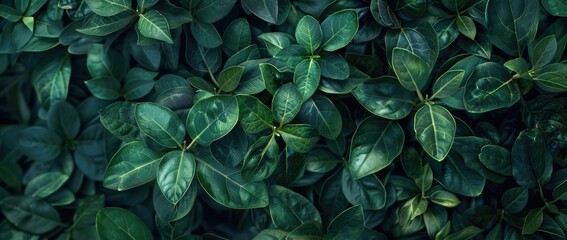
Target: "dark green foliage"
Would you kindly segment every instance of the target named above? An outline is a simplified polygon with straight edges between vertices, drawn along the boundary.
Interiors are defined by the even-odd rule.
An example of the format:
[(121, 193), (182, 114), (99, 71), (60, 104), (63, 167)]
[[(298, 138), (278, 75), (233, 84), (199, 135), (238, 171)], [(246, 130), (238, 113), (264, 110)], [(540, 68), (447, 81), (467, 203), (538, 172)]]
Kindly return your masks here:
[(567, 4), (561, 0), (93, 0), (0, 0), (0, 213), (0, 239), (490, 239), (564, 239), (567, 226)]

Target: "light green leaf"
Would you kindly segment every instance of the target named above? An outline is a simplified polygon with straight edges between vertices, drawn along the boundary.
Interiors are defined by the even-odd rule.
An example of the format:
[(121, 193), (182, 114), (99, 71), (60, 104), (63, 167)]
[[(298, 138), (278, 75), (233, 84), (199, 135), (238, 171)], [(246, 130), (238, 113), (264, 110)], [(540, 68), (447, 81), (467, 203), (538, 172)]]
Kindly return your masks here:
[(364, 222), (364, 215), (362, 207), (360, 205), (356, 205), (345, 210), (332, 220), (330, 224), (328, 225), (327, 232), (329, 239), (359, 239), (363, 232), (365, 223)]
[(413, 91), (420, 91), (428, 83), (430, 71), (428, 66), (426, 62), (418, 56), (406, 49), (396, 47), (393, 49), (392, 58), (392, 67), (401, 85), (408, 90)]
[(302, 103), (302, 96), (294, 85), (289, 83), (283, 85), (276, 91), (272, 100), (272, 110), (274, 119), (282, 124), (290, 123), (295, 117), (299, 111)]
[(236, 98), (229, 96), (214, 96), (200, 100), (192, 107), (187, 116), (187, 130), (192, 139), (202, 146), (209, 146), (212, 142), (221, 138), (230, 132), (237, 123), (239, 114), (239, 108)]
[(108, 16), (113, 16), (119, 13), (126, 11), (133, 11), (132, 6), (131, 0), (85, 0), (85, 1), (93, 12), (94, 12), (98, 15), (107, 17)]
[(306, 15), (298, 22), (295, 31), (295, 37), (298, 43), (307, 49), (310, 53), (314, 53), (318, 49), (321, 44), (323, 39), (321, 27), (318, 21), (313, 17), (309, 15)]
[(157, 169), (157, 183), (163, 194), (172, 204), (177, 204), (182, 197), (184, 196), (191, 185), (196, 169), (195, 159), (193, 155), (184, 151), (177, 150), (175, 151), (171, 151), (164, 155)]
[(310, 151), (317, 143), (320, 138), (315, 128), (308, 124), (287, 124), (277, 131), (280, 135), (288, 147), (294, 151), (300, 153), (306, 153)]
[(143, 221), (130, 211), (121, 208), (113, 207), (108, 207), (100, 210), (96, 216), (96, 230), (100, 239), (114, 239), (147, 240), (154, 239), (150, 231)]
[(414, 130), (416, 138), (425, 151), (433, 158), (441, 162), (447, 155), (451, 149), (454, 140), (456, 129), (456, 123), (451, 113), (442, 106), (432, 105), (427, 103), (416, 112), (414, 122)]
[(156, 10), (151, 10), (143, 14), (139, 15), (139, 19), (137, 23), (137, 27), (140, 33), (144, 36), (148, 38), (160, 40), (169, 43), (173, 43), (173, 42), (169, 28), (169, 25), (166, 18)]
[(334, 13), (329, 16), (323, 21), (321, 25), (323, 37), (323, 41), (322, 48), (327, 51), (335, 51), (348, 45), (355, 35), (358, 30), (359, 24), (358, 20), (358, 16), (356, 12), (352, 10), (344, 10)]
[(162, 158), (163, 154), (159, 152), (146, 147), (142, 142), (131, 142), (120, 148), (117, 153), (113, 156), (108, 165), (104, 175), (103, 186), (110, 189), (121, 191), (133, 188), (142, 185), (155, 179), (158, 166)]
[(308, 99), (314, 94), (318, 87), (321, 76), (321, 70), (319, 64), (313, 59), (306, 59), (298, 64), (295, 68), (293, 82), (297, 88), (302, 97), (302, 102), (304, 102)]
[(252, 182), (264, 180), (273, 174), (277, 167), (278, 160), (279, 148), (276, 140), (273, 135), (261, 137), (249, 148), (244, 158), (241, 170), (242, 177), (248, 181)]
[(259, 100), (255, 97), (247, 95), (237, 95), (236, 98), (238, 102), (239, 110), (239, 122), (247, 133), (256, 133), (266, 129), (272, 127), (273, 121), (273, 116), (271, 110)]
[(298, 227), (308, 221), (316, 221), (321, 222), (321, 218), (319, 212), (311, 202), (303, 196), (282, 186), (274, 185), (269, 188), (269, 197), (270, 201), (269, 210), (272, 221), (277, 228), (290, 231)]
[(343, 121), (339, 111), (330, 99), (322, 95), (314, 95), (302, 104), (298, 117), (300, 122), (312, 125), (317, 128), (319, 134), (324, 137), (330, 139), (336, 139), (342, 130)]
[(290, 35), (286, 33), (280, 32), (266, 32), (268, 33), (263, 33), (258, 36), (257, 38), (263, 42), (266, 46), (268, 52), (271, 56), (275, 56), (277, 54), (286, 47), (291, 45), (294, 41), (293, 37)]
[(135, 111), (135, 115), (136, 121), (141, 131), (148, 135), (152, 139), (161, 145), (169, 148), (182, 147), (185, 135), (185, 128), (181, 120), (174, 112), (167, 108), (154, 103), (137, 103)]
[(457, 25), (458, 29), (462, 34), (471, 39), (474, 40), (475, 37), (477, 32), (476, 27), (473, 21), (470, 17), (466, 16), (463, 16), (459, 15), (456, 20)]
[(520, 99), (520, 94), (518, 90), (514, 85), (513, 78), (510, 78), (505, 68), (499, 64), (491, 62), (487, 62), (477, 66), (465, 86), (465, 90), (463, 98), (466, 110), (473, 113), (482, 113), (505, 107), (510, 107)]
[(398, 122), (374, 117), (370, 117), (363, 120), (358, 127), (352, 139), (351, 147), (350, 158), (347, 164), (350, 173), (354, 179), (359, 179), (379, 171), (389, 166), (400, 153), (403, 147), (405, 138), (403, 130)]
[(267, 207), (269, 202), (268, 197), (268, 190), (264, 182), (249, 182), (243, 179), (239, 170), (232, 168), (224, 167), (210, 156), (204, 156), (199, 162), (197, 166), (197, 176), (201, 185), (207, 194), (216, 201), (224, 206), (234, 209), (247, 209)]

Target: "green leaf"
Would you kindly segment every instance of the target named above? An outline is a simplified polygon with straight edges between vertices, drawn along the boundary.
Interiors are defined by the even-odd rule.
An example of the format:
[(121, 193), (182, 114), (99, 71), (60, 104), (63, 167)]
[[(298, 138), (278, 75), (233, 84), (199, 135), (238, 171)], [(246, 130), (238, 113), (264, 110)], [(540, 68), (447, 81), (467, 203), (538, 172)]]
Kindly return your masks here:
[(151, 10), (143, 14), (139, 15), (139, 19), (137, 23), (137, 28), (142, 36), (149, 38), (159, 40), (169, 43), (173, 43), (167, 20), (162, 14), (155, 10)]
[(377, 176), (373, 174), (362, 178), (357, 180), (352, 177), (346, 167), (342, 172), (342, 190), (344, 195), (351, 204), (355, 205), (360, 204), (364, 210), (378, 210), (384, 208), (386, 203), (386, 191), (383, 184)]
[(448, 208), (457, 207), (460, 203), (460, 201), (457, 196), (450, 192), (442, 190), (438, 190), (433, 192), (429, 195), (429, 199), (434, 203), (442, 206)]
[(92, 11), (101, 16), (113, 16), (122, 12), (127, 11), (133, 11), (132, 6), (131, 0), (84, 0), (88, 5)]
[(108, 130), (115, 136), (125, 142), (131, 142), (137, 140), (139, 133), (139, 129), (135, 117), (136, 108), (136, 104), (128, 102), (115, 102), (103, 108), (99, 112), (100, 120), (103, 126)]
[(444, 6), (452, 11), (457, 12), (465, 6), (466, 6), (467, 2), (467, 0), (441, 0), (441, 1)]
[(552, 165), (553, 161), (552, 157), (545, 143), (545, 136), (540, 130), (526, 129), (521, 132), (517, 137), (511, 152), (512, 162), (512, 174), (519, 185), (531, 189), (537, 189), (545, 184), (551, 177), (553, 169)]
[(63, 145), (63, 139), (54, 131), (44, 127), (36, 126), (31, 126), (33, 127), (26, 128), (21, 134), (18, 141), (20, 150), (28, 157), (34, 160), (39, 161), (50, 161), (54, 159), (59, 156), (62, 151)]
[(273, 174), (277, 167), (278, 160), (279, 148), (276, 140), (273, 135), (261, 137), (249, 148), (244, 158), (241, 171), (242, 177), (248, 181), (252, 182), (264, 180)]
[(167, 108), (154, 103), (140, 103), (136, 105), (135, 114), (136, 121), (141, 131), (146, 134), (152, 139), (161, 145), (169, 148), (182, 147), (185, 135), (185, 128), (181, 120), (174, 112)]
[(234, 20), (233, 20), (223, 33), (222, 38), (223, 43), (222, 48), (224, 52), (231, 56), (242, 50), (250, 45), (252, 41), (251, 30), (250, 26), (248, 22), (245, 18), (239, 18)]
[(390, 29), (387, 31), (385, 36), (386, 58), (393, 68), (395, 65), (392, 60), (396, 56), (393, 53), (394, 48), (400, 48), (408, 50), (422, 60), (427, 64), (427, 68), (422, 70), (429, 73), (433, 69), (439, 54), (439, 41), (437, 38), (437, 34), (434, 28), (426, 21), (411, 21), (404, 24), (403, 28), (394, 30)]
[(458, 231), (443, 238), (445, 240), (465, 240), (470, 239), (474, 237), (484, 231), (483, 229), (473, 226), (468, 226)]
[(278, 19), (278, 0), (242, 0), (241, 3), (243, 7), (248, 9), (255, 15), (261, 19), (269, 23), (276, 24)]
[(279, 229), (290, 231), (311, 220), (321, 222), (321, 218), (319, 212), (311, 202), (303, 196), (282, 186), (274, 185), (269, 188), (269, 198), (270, 203), (269, 208), (271, 219), (275, 226)]
[(282, 138), (288, 147), (294, 151), (300, 153), (306, 153), (310, 151), (317, 143), (320, 137), (317, 132), (317, 129), (308, 124), (288, 124), (277, 130), (277, 132)]
[(524, 219), (524, 221), (522, 229), (522, 234), (524, 235), (528, 234), (532, 234), (536, 232), (539, 229), (543, 222), (543, 208), (535, 208), (530, 210)]
[(449, 97), (459, 90), (461, 84), (465, 75), (465, 71), (460, 69), (458, 70), (449, 70), (440, 76), (435, 82), (433, 86), (431, 99), (436, 98), (444, 98)]
[(546, 11), (555, 16), (560, 16), (564, 17), (567, 16), (567, 4), (564, 2), (552, 0), (541, 0), (541, 2)]
[(517, 213), (524, 209), (528, 201), (528, 190), (525, 188), (521, 187), (517, 187), (515, 188), (511, 188), (504, 192), (501, 199), (501, 203), (504, 209), (512, 213)]
[(85, 237), (85, 234), (92, 234), (91, 236), (96, 236), (96, 230), (95, 226), (96, 222), (96, 215), (98, 211), (104, 207), (104, 203), (105, 197), (101, 194), (95, 195), (86, 197), (79, 202), (77, 210), (73, 217), (73, 224), (71, 234), (74, 238), (78, 238)]
[(38, 198), (45, 198), (49, 196), (61, 188), (64, 183), (69, 179), (69, 176), (63, 173), (59, 172), (48, 172), (40, 175), (32, 179), (27, 185), (25, 189), (24, 194), (30, 196)]
[(320, 221), (316, 221), (310, 220), (305, 222), (296, 228), (289, 232), (289, 233), (286, 238), (287, 239), (305, 239), (318, 240), (322, 240), (326, 239), (322, 228), (321, 223)]
[(85, 81), (85, 85), (89, 88), (90, 92), (96, 97), (103, 100), (116, 100), (122, 96), (121, 91), (122, 90), (119, 81), (112, 77), (99, 77), (89, 80)]
[(181, 198), (177, 204), (172, 204), (163, 194), (158, 185), (154, 185), (152, 196), (153, 207), (155, 210), (157, 216), (161, 220), (170, 221), (178, 221), (182, 222), (184, 218), (188, 215), (195, 206), (197, 194), (197, 191), (199, 188), (197, 180), (193, 180), (189, 188), (186, 192)]
[(158, 166), (164, 154), (146, 147), (142, 142), (131, 142), (121, 147), (112, 158), (108, 164), (107, 168), (104, 175), (103, 186), (110, 189), (121, 191), (130, 189), (142, 185), (155, 179)]
[(239, 108), (236, 98), (229, 96), (214, 96), (199, 101), (192, 107), (187, 116), (187, 130), (192, 139), (202, 146), (209, 146), (212, 142), (221, 138), (230, 132), (237, 123), (239, 114)]
[(299, 111), (302, 104), (302, 97), (300, 93), (294, 85), (289, 83), (283, 85), (276, 91), (272, 100), (272, 110), (274, 119), (282, 124), (286, 124), (292, 121), (295, 117)]
[(351, 145), (350, 159), (347, 164), (349, 171), (354, 179), (359, 179), (379, 171), (389, 166), (397, 156), (401, 153), (405, 139), (403, 130), (397, 122), (376, 117), (369, 117), (362, 121), (354, 134)]
[(543, 38), (537, 42), (529, 45), (528, 50), (533, 69), (537, 69), (543, 67), (552, 61), (556, 53), (558, 48), (557, 41), (555, 35), (550, 35)]
[(32, 83), (38, 98), (39, 102), (45, 106), (48, 106), (57, 100), (66, 100), (69, 88), (69, 83), (71, 75), (71, 58), (68, 54), (53, 56), (52, 60), (45, 62), (34, 69), (31, 77)]
[(511, 158), (510, 151), (506, 148), (495, 145), (484, 145), (479, 154), (479, 160), (489, 169), (495, 172), (507, 176), (512, 176)]
[(567, 181), (562, 181), (560, 184), (553, 189), (553, 198), (556, 199), (563, 199), (567, 194)]
[(223, 165), (231, 167), (236, 167), (243, 160), (248, 149), (249, 148), (248, 137), (246, 133), (240, 125), (236, 125), (231, 131), (231, 132), (224, 137), (214, 142), (210, 146), (211, 152), (215, 159)]
[(96, 229), (99, 239), (123, 239), (140, 240), (153, 239), (151, 232), (141, 219), (130, 211), (121, 208), (113, 207), (108, 207), (100, 210), (96, 216)]
[(318, 49), (321, 44), (323, 40), (322, 30), (320, 25), (318, 21), (312, 16), (306, 15), (298, 22), (295, 31), (295, 37), (298, 43), (307, 49), (310, 53), (314, 53)]
[(302, 102), (304, 102), (312, 96), (318, 88), (321, 75), (321, 70), (319, 64), (313, 59), (306, 59), (298, 64), (295, 68), (293, 82), (302, 97)]
[(144, 12), (145, 9), (153, 7), (159, 0), (136, 0), (138, 4), (138, 8), (139, 7), (141, 12)]
[(565, 238), (565, 233), (563, 229), (561, 227), (549, 214), (544, 214), (544, 216), (542, 224), (540, 227), (539, 231), (542, 232), (554, 235), (561, 238)]
[(22, 230), (35, 234), (43, 234), (48, 232), (61, 225), (61, 219), (57, 210), (47, 203), (41, 200), (36, 199), (32, 197), (26, 196), (11, 195), (3, 198), (0, 201), (0, 209), (7, 220), (12, 224)]
[(470, 17), (466, 16), (463, 16), (459, 15), (456, 21), (458, 29), (462, 34), (471, 39), (474, 40), (475, 37), (477, 32), (476, 27), (473, 21)]
[(237, 0), (201, 0), (199, 1), (192, 1), (198, 4), (195, 8), (192, 9), (192, 13), (194, 17), (203, 22), (208, 23), (213, 23), (218, 21), (227, 15), (234, 6)]
[(273, 229), (267, 228), (269, 229), (264, 229), (257, 234), (253, 239), (254, 240), (262, 240), (266, 239), (279, 240), (284, 240), (288, 234), (288, 232), (283, 230), (277, 229)]
[(486, 11), (486, 18), (490, 41), (509, 55), (514, 56), (520, 56), (526, 46), (534, 40), (537, 32), (539, 20), (539, 4), (537, 1), (525, 0), (518, 1), (514, 0), (506, 0), (500, 1), (492, 0), (487, 2)]
[(272, 127), (273, 121), (273, 116), (271, 110), (265, 105), (255, 97), (247, 95), (237, 95), (236, 98), (238, 102), (239, 112), (239, 122), (245, 131), (249, 133), (256, 133), (261, 131)]
[(314, 95), (304, 102), (301, 107), (298, 117), (300, 122), (312, 125), (317, 128), (319, 134), (324, 137), (330, 139), (336, 139), (339, 135), (342, 129), (343, 121), (339, 111), (330, 99), (322, 95)]
[(404, 118), (409, 115), (415, 104), (415, 94), (402, 87), (394, 78), (389, 77), (387, 78), (367, 81), (361, 84), (351, 92), (362, 106), (371, 113), (377, 116), (393, 120), (396, 120)]
[(442, 161), (448, 154), (453, 144), (456, 130), (456, 123), (451, 113), (442, 106), (432, 105), (427, 103), (416, 112), (414, 122), (414, 130), (416, 138), (425, 151), (433, 158), (438, 161)]
[(55, 130), (60, 136), (64, 136), (71, 139), (75, 138), (78, 134), (80, 130), (81, 120), (77, 111), (74, 106), (64, 101), (57, 101), (53, 103), (48, 112), (47, 127), (51, 130)]
[(257, 39), (263, 41), (263, 42), (266, 47), (268, 52), (271, 56), (275, 56), (277, 54), (286, 47), (291, 45), (294, 41), (294, 38), (290, 35), (286, 33), (280, 32), (267, 32), (262, 34), (257, 37)]
[(222, 205), (234, 209), (247, 209), (267, 207), (269, 202), (268, 197), (268, 190), (264, 182), (248, 182), (243, 179), (239, 170), (225, 167), (210, 157), (200, 158), (199, 164), (197, 166), (197, 176), (200, 183), (209, 196)]
[(358, 16), (356, 12), (352, 10), (341, 10), (343, 11), (336, 12), (327, 17), (322, 23), (321, 25), (323, 37), (322, 49), (328, 51), (335, 51), (348, 45), (354, 37), (359, 28)]
[(482, 113), (502, 108), (509, 107), (516, 103), (520, 98), (520, 93), (514, 85), (513, 78), (509, 78), (509, 75), (504, 67), (496, 63), (488, 62), (477, 66), (466, 84), (463, 99), (466, 110), (473, 113)]
[(223, 44), (223, 40), (214, 25), (210, 23), (205, 23), (197, 21), (193, 21), (191, 24), (191, 32), (197, 43), (206, 48), (215, 48), (220, 46)]
[(105, 36), (118, 31), (122, 29), (132, 22), (136, 16), (133, 12), (128, 11), (122, 12), (112, 16), (101, 16), (94, 14), (89, 17), (82, 27), (77, 29), (78, 32), (88, 35), (99, 36)]
[(157, 176), (156, 181), (164, 196), (173, 204), (177, 204), (182, 197), (184, 196), (191, 185), (196, 169), (195, 159), (193, 155), (179, 150), (172, 151), (165, 154), (159, 164), (157, 171)]
[(219, 86), (219, 91), (229, 92), (233, 91), (237, 88), (243, 74), (245, 68), (240, 66), (233, 66), (225, 69), (221, 71), (221, 72), (218, 79)]
[(406, 49), (396, 47), (393, 49), (392, 62), (392, 67), (401, 85), (408, 90), (413, 91), (420, 91), (428, 83), (430, 70), (426, 62), (421, 58), (410, 51)]
[(332, 220), (327, 229), (327, 232), (329, 239), (359, 239), (363, 232), (364, 228), (364, 215), (362, 207), (360, 205), (356, 205), (345, 210), (340, 214)]
[(400, 26), (400, 21), (390, 6), (387, 0), (371, 0), (370, 7), (371, 14), (378, 23), (379, 24), (385, 27), (396, 28)]
[(350, 70), (349, 65), (345, 58), (343, 58), (340, 54), (332, 52), (321, 52), (320, 57), (317, 61), (320, 66), (322, 76), (330, 79), (339, 80), (346, 80), (350, 75)]
[(22, 17), (22, 16), (21, 12), (16, 9), (12, 8), (3, 4), (1, 5), (0, 6), (0, 17), (5, 19), (11, 22), (18, 22)]

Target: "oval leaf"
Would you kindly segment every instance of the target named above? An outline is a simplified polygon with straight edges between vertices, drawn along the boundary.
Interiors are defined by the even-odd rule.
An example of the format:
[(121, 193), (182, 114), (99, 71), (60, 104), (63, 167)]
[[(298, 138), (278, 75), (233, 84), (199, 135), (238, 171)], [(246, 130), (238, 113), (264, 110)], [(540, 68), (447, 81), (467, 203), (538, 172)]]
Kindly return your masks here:
[(427, 103), (416, 112), (414, 122), (414, 130), (416, 138), (427, 154), (438, 161), (442, 161), (448, 154), (453, 144), (456, 130), (456, 122), (450, 112), (443, 107)]
[(192, 107), (187, 116), (187, 130), (192, 139), (202, 146), (209, 146), (212, 142), (221, 138), (230, 132), (237, 123), (239, 114), (239, 108), (236, 98), (229, 96), (214, 96), (199, 101)]

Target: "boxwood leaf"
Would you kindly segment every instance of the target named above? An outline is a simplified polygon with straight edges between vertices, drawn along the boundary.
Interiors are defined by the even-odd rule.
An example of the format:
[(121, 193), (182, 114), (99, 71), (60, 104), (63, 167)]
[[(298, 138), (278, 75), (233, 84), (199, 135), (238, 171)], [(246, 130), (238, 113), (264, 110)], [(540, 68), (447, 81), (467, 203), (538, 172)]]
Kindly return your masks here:
[(126, 11), (133, 11), (132, 6), (131, 0), (85, 0), (85, 1), (93, 12), (101, 16), (113, 16), (119, 13)]
[(273, 116), (271, 110), (265, 105), (255, 97), (247, 95), (237, 95), (236, 98), (238, 102), (239, 110), (239, 122), (245, 131), (249, 133), (256, 133), (266, 129), (272, 127), (273, 121)]
[(193, 155), (184, 151), (177, 150), (175, 151), (171, 151), (164, 155), (158, 166), (156, 181), (164, 196), (173, 204), (177, 204), (182, 197), (184, 196), (191, 185), (196, 169), (195, 159)]
[(314, 53), (316, 49), (318, 49), (322, 42), (323, 38), (321, 27), (318, 21), (313, 17), (309, 15), (306, 15), (298, 22), (295, 31), (295, 37), (298, 43), (307, 49), (310, 53)]
[(99, 211), (96, 216), (96, 229), (98, 236), (102, 239), (120, 239), (143, 240), (154, 239), (149, 229), (139, 217), (127, 210), (116, 207), (106, 207)]
[(523, 0), (519, 1), (506, 0), (502, 1), (497, 1), (493, 0), (487, 2), (486, 11), (486, 18), (490, 41), (509, 55), (514, 56), (520, 56), (526, 46), (534, 40), (538, 27), (539, 9), (540, 9), (538, 1)]
[(108, 130), (115, 136), (125, 142), (131, 142), (137, 140), (139, 133), (139, 128), (136, 122), (135, 116), (136, 108), (136, 104), (129, 102), (115, 102), (103, 108), (99, 111), (100, 120), (103, 126)]
[(408, 90), (413, 91), (420, 91), (428, 83), (430, 70), (426, 62), (421, 58), (410, 51), (406, 49), (396, 47), (393, 50), (392, 61), (392, 67), (401, 85)]
[(198, 21), (193, 21), (191, 24), (191, 32), (197, 43), (206, 48), (215, 48), (220, 46), (224, 43), (219, 33), (214, 25), (210, 23), (205, 23)]
[(22, 152), (28, 157), (34, 160), (39, 161), (50, 161), (54, 159), (59, 156), (62, 150), (63, 146), (63, 139), (54, 131), (44, 127), (36, 126), (31, 126), (33, 127), (26, 128), (21, 134), (19, 138), (19, 146)]
[(278, 160), (279, 148), (274, 135), (260, 137), (254, 144), (252, 144), (244, 157), (244, 158), (241, 170), (242, 177), (250, 182), (263, 180), (267, 178), (273, 174), (277, 167)]
[(151, 10), (143, 14), (139, 15), (139, 19), (137, 23), (137, 28), (142, 36), (149, 38), (160, 40), (164, 41), (168, 43), (174, 43), (169, 29), (169, 25), (166, 18), (162, 14), (155, 10)]
[(277, 228), (289, 231), (293, 230), (309, 220), (321, 222), (321, 218), (319, 212), (311, 202), (303, 196), (282, 186), (274, 185), (269, 188), (269, 197), (270, 201), (269, 210), (272, 221)]
[(209, 196), (219, 203), (229, 208), (238, 209), (243, 209), (262, 208), (268, 206), (268, 190), (264, 182), (249, 182), (243, 179), (239, 170), (222, 166), (221, 164), (212, 159), (212, 156), (206, 156), (201, 158), (197, 167), (197, 176), (200, 183)]
[(314, 94), (318, 87), (321, 75), (321, 70), (319, 64), (313, 59), (306, 59), (298, 64), (295, 68), (293, 82), (297, 88), (302, 97), (302, 102), (304, 102), (308, 99)]
[(167, 108), (154, 103), (138, 103), (135, 109), (135, 115), (136, 121), (141, 131), (148, 135), (151, 138), (161, 145), (169, 148), (182, 147), (185, 135), (185, 127), (179, 117), (174, 112)]
[(269, 23), (276, 24), (278, 19), (278, 0), (242, 0), (241, 3), (243, 7), (248, 9), (255, 15), (261, 19)]
[(308, 124), (288, 124), (277, 130), (280, 135), (288, 147), (294, 151), (300, 153), (306, 153), (310, 151), (317, 143), (320, 137), (317, 132), (317, 129)]
[(509, 78), (509, 75), (503, 66), (492, 62), (487, 62), (477, 66), (466, 84), (463, 99), (466, 110), (473, 113), (482, 113), (505, 107), (510, 107), (520, 99), (520, 94), (518, 90), (514, 85), (513, 78)]
[(378, 210), (384, 208), (386, 203), (386, 191), (383, 184), (377, 176), (373, 174), (367, 176), (357, 180), (352, 177), (349, 171), (345, 168), (342, 173), (342, 190), (344, 195), (351, 204), (356, 205), (360, 204), (364, 210)]
[(272, 111), (274, 119), (282, 124), (282, 125), (291, 122), (295, 117), (299, 111), (302, 104), (302, 96), (294, 85), (290, 83), (288, 83), (281, 86), (275, 93), (272, 102)]
[(112, 158), (109, 163), (105, 172), (103, 183), (104, 187), (120, 191), (130, 189), (141, 185), (151, 181), (155, 178), (158, 166), (164, 154), (146, 147), (142, 142), (135, 141), (127, 144), (121, 147)]
[(371, 113), (377, 116), (392, 120), (396, 120), (404, 118), (409, 115), (415, 104), (416, 95), (412, 92), (405, 89), (392, 77), (385, 77), (385, 78), (367, 81), (361, 84), (352, 91), (352, 93), (361, 105)]
[(15, 226), (27, 232), (35, 234), (44, 234), (61, 225), (61, 219), (57, 210), (43, 200), (39, 200), (30, 196), (24, 196), (12, 195), (3, 198), (0, 202), (0, 209), (7, 220)]
[(341, 10), (343, 11), (336, 12), (328, 16), (321, 24), (323, 39), (322, 48), (327, 51), (335, 51), (348, 45), (355, 35), (358, 30), (359, 24), (358, 20), (358, 16), (356, 12), (352, 10)]
[(567, 4), (563, 2), (559, 1), (551, 0), (541, 0), (541, 2), (546, 11), (555, 16), (560, 16), (564, 17), (567, 16)]
[(339, 111), (330, 99), (322, 95), (314, 95), (302, 104), (298, 117), (300, 122), (309, 124), (317, 128), (319, 134), (324, 137), (330, 139), (336, 139), (342, 130), (343, 122)]
[(512, 174), (520, 186), (531, 189), (538, 189), (538, 187), (543, 186), (551, 177), (553, 169), (552, 165), (553, 161), (552, 157), (545, 143), (545, 136), (540, 130), (534, 129), (526, 129), (521, 132), (516, 139), (511, 152), (512, 160)]
[(218, 91), (230, 92), (235, 90), (237, 88), (243, 74), (245, 68), (240, 66), (233, 66), (224, 69), (221, 72), (218, 79), (219, 89)]
[(359, 239), (363, 232), (364, 228), (364, 215), (362, 207), (359, 205), (355, 205), (345, 210), (336, 217), (329, 223), (327, 233), (329, 239)]
[[(105, 36), (115, 32), (125, 27), (132, 22), (136, 15), (132, 12), (128, 11), (124, 11), (112, 16), (102, 16), (94, 14), (89, 17), (82, 27), (77, 29), (78, 32), (88, 35), (99, 36)], [(99, 1), (97, 0), (91, 0), (94, 1)]]
[(416, 112), (414, 122), (414, 131), (416, 135), (416, 138), (427, 154), (438, 161), (442, 161), (448, 154), (453, 144), (456, 130), (456, 123), (451, 113), (442, 106), (432, 105), (428, 102)]
[(501, 199), (501, 203), (504, 209), (512, 213), (517, 213), (524, 209), (528, 201), (528, 191), (526, 188), (522, 187), (517, 187), (515, 188), (511, 188), (505, 191)]
[(369, 117), (362, 121), (354, 134), (351, 145), (350, 159), (347, 164), (350, 173), (354, 179), (359, 179), (379, 171), (389, 166), (396, 157), (400, 154), (403, 147), (405, 138), (403, 130), (397, 122), (376, 117)]
[(239, 108), (236, 98), (229, 96), (214, 96), (200, 100), (192, 107), (187, 116), (187, 130), (192, 139), (202, 146), (209, 146), (212, 142), (221, 138), (229, 133), (237, 123), (239, 114)]

